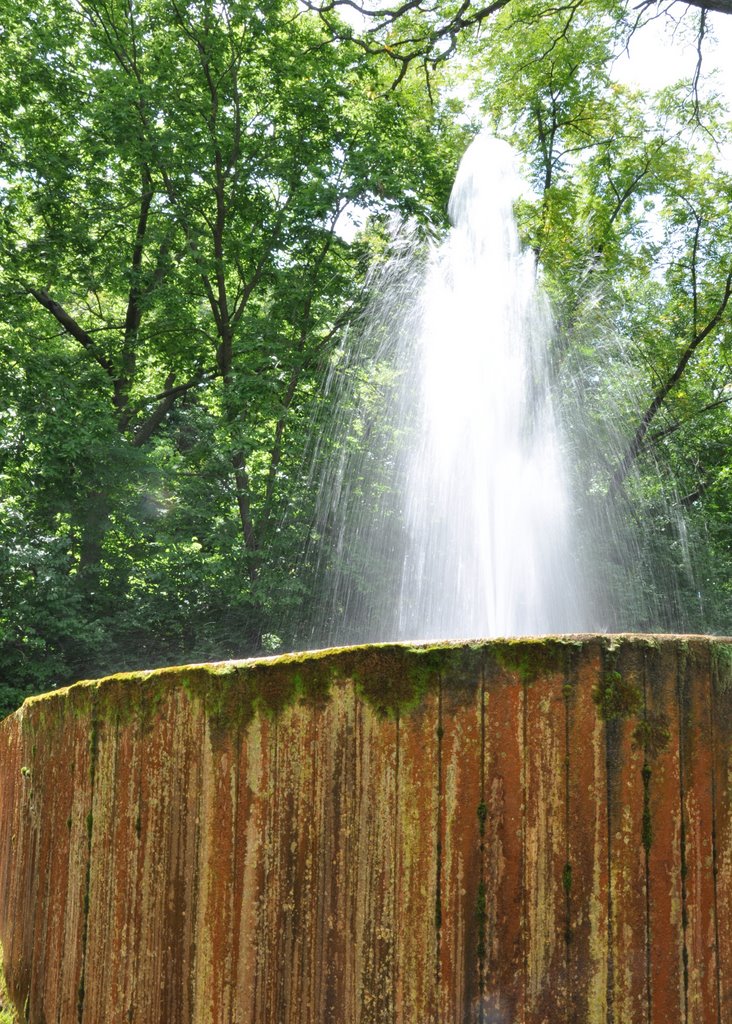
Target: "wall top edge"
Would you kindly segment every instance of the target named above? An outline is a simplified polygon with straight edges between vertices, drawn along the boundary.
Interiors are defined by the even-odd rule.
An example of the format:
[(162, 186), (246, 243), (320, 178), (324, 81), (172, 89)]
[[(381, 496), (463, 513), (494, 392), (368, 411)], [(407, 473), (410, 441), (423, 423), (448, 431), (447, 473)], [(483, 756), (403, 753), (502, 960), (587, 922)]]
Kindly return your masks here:
[(655, 650), (660, 653), (689, 650), (716, 651), (726, 668), (725, 675), (732, 674), (732, 637), (684, 634), (580, 633), (526, 637), (383, 643), (305, 651), (254, 658), (129, 671), (92, 680), (84, 680), (28, 698), (15, 715), (71, 703), (80, 704), (103, 697), (122, 707), (131, 695), (134, 701), (156, 701), (173, 688), (182, 687), (191, 695), (203, 700), (211, 714), (243, 700), (252, 708), (276, 711), (295, 700), (326, 700), (333, 684), (352, 680), (363, 697), (388, 714), (414, 706), (439, 676), (458, 684), (475, 680), (475, 673), (497, 667), (524, 680), (543, 674), (563, 671), (570, 661), (584, 655), (605, 658), (626, 650)]

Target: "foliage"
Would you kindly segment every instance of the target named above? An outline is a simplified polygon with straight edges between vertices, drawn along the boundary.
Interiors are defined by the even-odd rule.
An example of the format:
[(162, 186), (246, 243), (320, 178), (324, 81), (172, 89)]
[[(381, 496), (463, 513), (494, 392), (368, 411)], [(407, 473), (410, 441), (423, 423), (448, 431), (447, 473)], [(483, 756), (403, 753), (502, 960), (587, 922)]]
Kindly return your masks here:
[(348, 210), (423, 217), (444, 203), (463, 131), (452, 123), (449, 104), (435, 105), (421, 82), (407, 78), (398, 92), (389, 91), (382, 64), (354, 46), (332, 44), (317, 20), (288, 0), (260, 9), (240, 1), (215, 6), (153, 0), (133, 4), (49, 3), (32, 10), (22, 0), (9, 4), (3, 28), (0, 169), (2, 312), (1, 573), (0, 668), (18, 692), (134, 664), (248, 653), (261, 647), (263, 634), (286, 637), (303, 592), (299, 562), (312, 503), (302, 471), (302, 455), (323, 366), (359, 298), (369, 254), (368, 239), (348, 241)]
[(728, 630), (731, 551), (719, 494), (725, 494), (732, 385), (730, 296), (732, 249), (728, 230), (732, 177), (717, 155), (730, 138), (729, 112), (703, 83), (682, 82), (651, 97), (617, 84), (611, 76), (612, 62), (627, 38), (621, 10), (588, 0), (575, 8), (536, 15), (535, 4), (514, 1), (496, 17), (490, 37), (472, 48), (474, 90), (494, 130), (510, 139), (523, 156), (533, 184), (533, 195), (523, 201), (519, 212), (525, 237), (533, 247), (556, 315), (555, 362), (579, 464), (579, 490), (584, 493), (585, 517), (594, 522), (593, 557), (611, 583), (603, 596), (610, 628)]
[[(557, 318), (555, 364), (570, 399), (584, 500), (598, 525), (595, 552), (632, 622), (650, 629), (674, 621), (689, 627), (728, 631), (732, 563), (730, 442), (730, 177), (715, 158), (715, 145), (729, 138), (728, 112), (696, 81), (648, 98), (616, 84), (610, 67), (629, 30), (627, 11), (613, 0), (585, 0), (565, 6), (512, 0), (469, 11), (463, 4), (403, 5), (358, 29), (341, 17), (345, 5), (277, 0), (263, 8), (242, 0), (210, 6), (191, 0), (7, 1), (0, 33), (0, 708), (7, 711), (27, 693), (122, 668), (241, 655), (289, 646), (318, 603), (312, 576), (323, 539), (313, 528), (313, 488), (303, 462), (317, 430), (323, 455), (333, 443), (332, 393), (323, 395), (321, 381), (348, 344), (347, 328), (368, 301), (369, 270), (388, 250), (388, 220), (395, 215), (440, 230), (457, 159), (473, 130), (455, 98), (470, 87), (486, 122), (520, 151), (535, 189), (518, 210), (525, 239), (534, 251)], [(630, 565), (618, 559), (623, 521), (645, 525)], [(657, 578), (656, 612), (640, 620)]]

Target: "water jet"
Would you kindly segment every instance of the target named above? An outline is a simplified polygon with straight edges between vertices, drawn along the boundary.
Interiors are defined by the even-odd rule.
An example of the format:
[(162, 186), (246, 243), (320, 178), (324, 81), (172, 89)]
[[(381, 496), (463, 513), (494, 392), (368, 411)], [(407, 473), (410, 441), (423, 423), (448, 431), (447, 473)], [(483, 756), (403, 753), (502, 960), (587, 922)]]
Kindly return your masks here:
[[(549, 362), (552, 327), (548, 304), (537, 281), (534, 255), (521, 247), (512, 207), (522, 188), (513, 152), (505, 142), (480, 134), (462, 158), (450, 201), (451, 229), (443, 240), (425, 249), (408, 230), (395, 238), (395, 255), (370, 286), (375, 298), (362, 326), (348, 338), (349, 353), (335, 363), (333, 387), (341, 387), (340, 441), (320, 480), (318, 534), (333, 536), (335, 553), (324, 586), (330, 594), (329, 625), (314, 631), (320, 641), (339, 642), (532, 635), (599, 628), (577, 542), (576, 506), (564, 432), (555, 405)], [(376, 380), (386, 372), (380, 404), (369, 410), (370, 390), (360, 402), (352, 393), (356, 374)], [(371, 438), (349, 452), (349, 438), (368, 432)]]

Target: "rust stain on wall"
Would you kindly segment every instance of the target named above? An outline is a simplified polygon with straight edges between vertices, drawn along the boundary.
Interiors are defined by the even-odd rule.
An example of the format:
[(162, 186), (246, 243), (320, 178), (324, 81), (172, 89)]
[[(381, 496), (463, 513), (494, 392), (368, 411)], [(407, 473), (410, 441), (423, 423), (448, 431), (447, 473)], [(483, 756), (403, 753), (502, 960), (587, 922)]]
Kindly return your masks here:
[(8, 991), (27, 1024), (526, 1024), (724, 1024), (732, 1021), (732, 640), (685, 637), (605, 636), (411, 647), (391, 645), (117, 676), (34, 699), (0, 725), (0, 934)]

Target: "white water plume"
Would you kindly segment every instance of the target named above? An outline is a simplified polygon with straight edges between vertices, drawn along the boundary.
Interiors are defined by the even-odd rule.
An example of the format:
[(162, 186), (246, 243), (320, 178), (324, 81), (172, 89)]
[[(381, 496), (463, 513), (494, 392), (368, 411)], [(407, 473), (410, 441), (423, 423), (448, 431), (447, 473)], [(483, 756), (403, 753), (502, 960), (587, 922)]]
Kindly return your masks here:
[(321, 483), (320, 529), (333, 537), (331, 622), (326, 639), (333, 642), (379, 640), (509, 636), (578, 631), (593, 623), (572, 543), (573, 503), (565, 461), (565, 444), (552, 401), (548, 360), (551, 325), (547, 303), (536, 283), (533, 254), (521, 249), (512, 208), (521, 186), (509, 145), (482, 135), (472, 143), (460, 165), (449, 206), (452, 227), (444, 241), (421, 260), (408, 240), (385, 273), (361, 343), (372, 348), (369, 362), (360, 352), (344, 356), (338, 372), (360, 376), (359, 397), (345, 403), (340, 454)]

